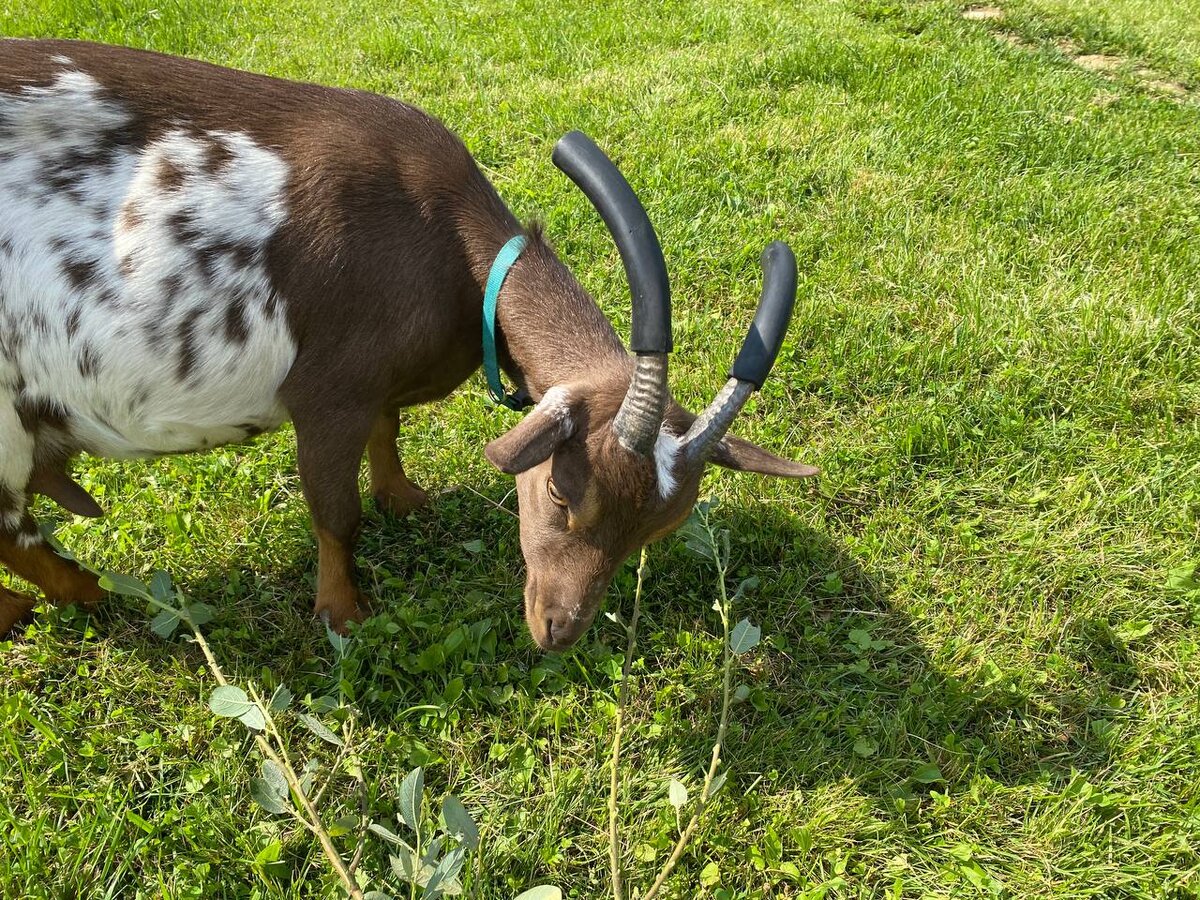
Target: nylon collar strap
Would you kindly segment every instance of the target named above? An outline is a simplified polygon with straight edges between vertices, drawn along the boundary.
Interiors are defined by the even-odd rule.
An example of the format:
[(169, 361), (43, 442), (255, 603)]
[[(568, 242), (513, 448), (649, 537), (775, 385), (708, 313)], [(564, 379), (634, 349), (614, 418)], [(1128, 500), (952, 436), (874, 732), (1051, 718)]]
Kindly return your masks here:
[(523, 397), (506, 393), (501, 380), (497, 357), (496, 342), (496, 315), (499, 293), (510, 270), (527, 244), (525, 235), (516, 235), (508, 240), (499, 251), (490, 269), (483, 298), (483, 361), (487, 382), (488, 392), (493, 402), (512, 410), (519, 410), (528, 405)]

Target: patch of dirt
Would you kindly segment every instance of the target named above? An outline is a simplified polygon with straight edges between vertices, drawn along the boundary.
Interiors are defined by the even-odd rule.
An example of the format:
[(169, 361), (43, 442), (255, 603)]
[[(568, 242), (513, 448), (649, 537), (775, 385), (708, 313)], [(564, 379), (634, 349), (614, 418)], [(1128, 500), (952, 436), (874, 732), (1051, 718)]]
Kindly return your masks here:
[[(1068, 37), (1061, 37), (1052, 42), (1055, 49), (1069, 61), (1085, 70), (1114, 78), (1129, 70), (1132, 60), (1124, 56), (1100, 53), (1083, 53), (1079, 43)], [(1182, 102), (1198, 95), (1181, 82), (1158, 70), (1145, 66), (1137, 66), (1131, 74), (1141, 88), (1167, 99)], [(960, 13), (964, 20), (997, 24), (1005, 19), (1002, 7), (990, 5), (973, 5), (964, 8)], [(989, 28), (995, 39), (1016, 48), (1032, 52), (1037, 51), (1042, 45), (1006, 28)], [(1091, 102), (1103, 108), (1117, 102), (1118, 95), (1109, 91), (1101, 91)]]
[(1183, 98), (1189, 96), (1189, 90), (1181, 82), (1168, 78), (1156, 70), (1144, 67), (1136, 69), (1134, 73), (1142, 82), (1144, 87), (1155, 92), (1178, 98)]
[(1017, 48), (1028, 50), (1034, 49), (1035, 45), (1015, 33), (1007, 31), (998, 31), (993, 33), (996, 39)]
[(994, 6), (973, 6), (963, 10), (961, 14), (964, 19), (972, 21), (998, 21), (1004, 19), (1004, 13), (1001, 8)]
[(1073, 57), (1073, 63), (1091, 71), (1100, 72), (1113, 72), (1121, 68), (1128, 61), (1121, 57), (1105, 54), (1087, 54)]

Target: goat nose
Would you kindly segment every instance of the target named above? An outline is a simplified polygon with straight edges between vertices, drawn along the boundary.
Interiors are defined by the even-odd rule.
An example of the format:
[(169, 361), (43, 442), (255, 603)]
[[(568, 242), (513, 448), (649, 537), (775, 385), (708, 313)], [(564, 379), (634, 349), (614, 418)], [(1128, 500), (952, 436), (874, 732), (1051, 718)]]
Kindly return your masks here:
[(570, 644), (574, 620), (566, 614), (557, 612), (546, 616), (545, 624), (547, 637), (552, 645)]

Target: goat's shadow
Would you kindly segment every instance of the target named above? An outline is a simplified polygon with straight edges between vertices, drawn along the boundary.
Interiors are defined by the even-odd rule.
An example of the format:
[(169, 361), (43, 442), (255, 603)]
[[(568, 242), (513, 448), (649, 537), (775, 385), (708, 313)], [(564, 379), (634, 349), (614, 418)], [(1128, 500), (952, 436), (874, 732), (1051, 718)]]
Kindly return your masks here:
[[(920, 791), (966, 786), (979, 773), (1009, 785), (1047, 777), (1064, 784), (1075, 770), (1088, 771), (1104, 765), (1112, 757), (1110, 744), (1087, 729), (1088, 711), (1120, 689), (1120, 666), (1073, 693), (1034, 691), (953, 638), (941, 639), (904, 608), (914, 592), (898, 592), (885, 572), (867, 568), (847, 549), (789, 515), (765, 504), (743, 509), (721, 507), (714, 522), (732, 533), (731, 587), (748, 575), (760, 582), (734, 612), (762, 624), (763, 647), (750, 665), (751, 700), (734, 708), (727, 757), (783, 789), (805, 788), (846, 778), (899, 811)], [(715, 680), (708, 694), (696, 697), (697, 712), (666, 738), (678, 743), (685, 770), (695, 771), (707, 764), (722, 697)], [(660, 599), (658, 613), (668, 623), (688, 616)], [(681, 557), (686, 551), (679, 541), (670, 552)]]
[[(735, 617), (748, 616), (762, 626), (763, 644), (749, 660), (750, 697), (735, 707), (725, 755), (741, 769), (760, 773), (780, 789), (803, 788), (850, 778), (860, 789), (902, 809), (916, 791), (963, 783), (981, 772), (1006, 785), (1050, 775), (1058, 780), (1105, 763), (1109, 748), (1085, 728), (1087, 710), (1111, 685), (1101, 679), (1086, 695), (1027, 696), (985, 662), (958, 648), (942, 649), (947, 662), (935, 661), (926, 646), (936, 643), (903, 607), (887, 575), (866, 567), (827, 535), (764, 503), (750, 509), (725, 506), (714, 512), (712, 522), (732, 535), (730, 587), (753, 575), (759, 584), (739, 599)], [(376, 610), (400, 615), (408, 602), (449, 623), (491, 619), (499, 630), (500, 657), (533, 667), (539, 658), (521, 621), (520, 598), (523, 574), (515, 518), (503, 505), (512, 483), (496, 481), (482, 488), (456, 488), (439, 495), (431, 508), (400, 520), (368, 512), (359, 551), (365, 587), (379, 598)], [(189, 595), (221, 606), (211, 640), (232, 671), (258, 672), (265, 665), (287, 681), (323, 678), (329, 651), (309, 609), (316, 560), (310, 544), (292, 534), (297, 546), (286, 565), (254, 573), (218, 567), (182, 584)], [(683, 540), (671, 536), (653, 551), (653, 581), (645, 596), (643, 634), (664, 633), (667, 653), (681, 632), (716, 632), (714, 565), (689, 551)], [(688, 710), (657, 739), (677, 752), (681, 770), (694, 771), (706, 765), (721, 704), (719, 678), (681, 687), (680, 701)], [(190, 652), (181, 645), (149, 645), (137, 628), (103, 612), (94, 622), (111, 639), (125, 637), (149, 656)], [(621, 644), (618, 630), (600, 625), (587, 640)], [(647, 668), (655, 666), (653, 643), (643, 639)], [(387, 717), (389, 707), (376, 705), (369, 714)], [(487, 541), (468, 539), (483, 526)]]

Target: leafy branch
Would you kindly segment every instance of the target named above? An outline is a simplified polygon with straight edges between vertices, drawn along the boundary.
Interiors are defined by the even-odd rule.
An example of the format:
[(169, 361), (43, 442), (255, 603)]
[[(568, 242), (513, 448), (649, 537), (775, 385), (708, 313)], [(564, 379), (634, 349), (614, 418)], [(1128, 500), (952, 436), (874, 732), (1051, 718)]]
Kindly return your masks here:
[[(209, 708), (215, 715), (237, 719), (248, 729), (264, 757), (260, 776), (251, 781), (251, 797), (269, 813), (290, 815), (317, 839), (325, 856), (348, 895), (356, 900), (366, 900), (353, 875), (352, 867), (342, 858), (320, 816), (316, 804), (310, 795), (316, 768), (306, 765), (303, 777), (296, 772), (274, 716), (290, 707), (292, 694), (281, 685), (266, 703), (252, 686), (248, 692), (229, 683), (199, 627), (212, 619), (213, 609), (204, 603), (188, 603), (180, 590), (173, 588), (168, 573), (156, 571), (148, 585), (131, 576), (108, 572), (100, 577), (100, 586), (108, 591), (143, 600), (157, 612), (151, 624), (152, 631), (167, 640), (181, 623), (190, 629), (194, 641), (199, 646), (218, 685), (209, 698)], [(346, 743), (312, 715), (302, 714), (298, 718), (309, 730), (328, 743), (341, 747)]]
[[(712, 606), (721, 618), (723, 633), (722, 704), (718, 728), (701, 792), (686, 826), (682, 829), (671, 853), (641, 900), (651, 900), (658, 896), (694, 835), (712, 799), (725, 783), (727, 772), (718, 772), (728, 724), (730, 708), (737, 695), (733, 688), (734, 657), (754, 649), (761, 637), (761, 629), (745, 618), (730, 628), (732, 605), (745, 591), (757, 585), (757, 579), (749, 578), (742, 582), (733, 598), (729, 597), (727, 587), (730, 547), (729, 530), (715, 528), (710, 518), (711, 506), (705, 502), (699, 504), (682, 531), (687, 547), (716, 564), (719, 596)], [(609, 808), (610, 869), (614, 900), (626, 900), (620, 858), (618, 772), (631, 669), (636, 647), (637, 629), (648, 553), (644, 547), (640, 559), (633, 608), (626, 630), (627, 646), (617, 707), (612, 750)], [(668, 789), (668, 800), (679, 815), (688, 802), (688, 791), (682, 783), (673, 779)]]
[[(275, 717), (290, 709), (294, 695), (282, 684), (266, 699), (251, 685), (244, 689), (229, 682), (199, 627), (213, 619), (213, 609), (205, 603), (189, 603), (165, 572), (157, 571), (148, 583), (120, 573), (102, 573), (99, 581), (105, 590), (144, 601), (155, 613), (151, 623), (152, 631), (168, 640), (181, 625), (188, 627), (218, 685), (208, 699), (209, 709), (217, 716), (239, 720), (249, 731), (263, 756), (259, 775), (250, 779), (250, 794), (255, 803), (271, 815), (288, 815), (314, 836), (348, 896), (357, 900), (393, 900), (392, 895), (377, 889), (364, 892), (355, 876), (370, 833), (392, 845), (389, 861), (392, 874), (408, 887), (409, 900), (434, 900), (463, 893), (460, 877), (467, 854), (479, 849), (481, 831), (458, 797), (447, 795), (440, 806), (440, 829), (423, 822), (424, 770), (414, 768), (400, 782), (396, 794), (401, 823), (412, 835), (413, 845), (391, 829), (371, 819), (362, 774), (356, 774), (361, 805), (359, 815), (344, 816), (327, 828), (317, 810), (353, 744), (354, 717), (343, 722), (340, 736), (312, 713), (297, 712), (295, 719), (320, 740), (338, 749), (330, 775), (314, 792), (319, 763), (310, 759), (298, 773)], [(562, 900), (559, 888), (543, 884), (525, 891), (515, 900)], [(333, 837), (356, 831), (360, 834), (353, 857), (347, 862), (333, 843)], [(349, 640), (328, 631), (329, 641), (340, 658), (344, 658)], [(386, 878), (373, 878), (374, 882), (388, 888)]]

